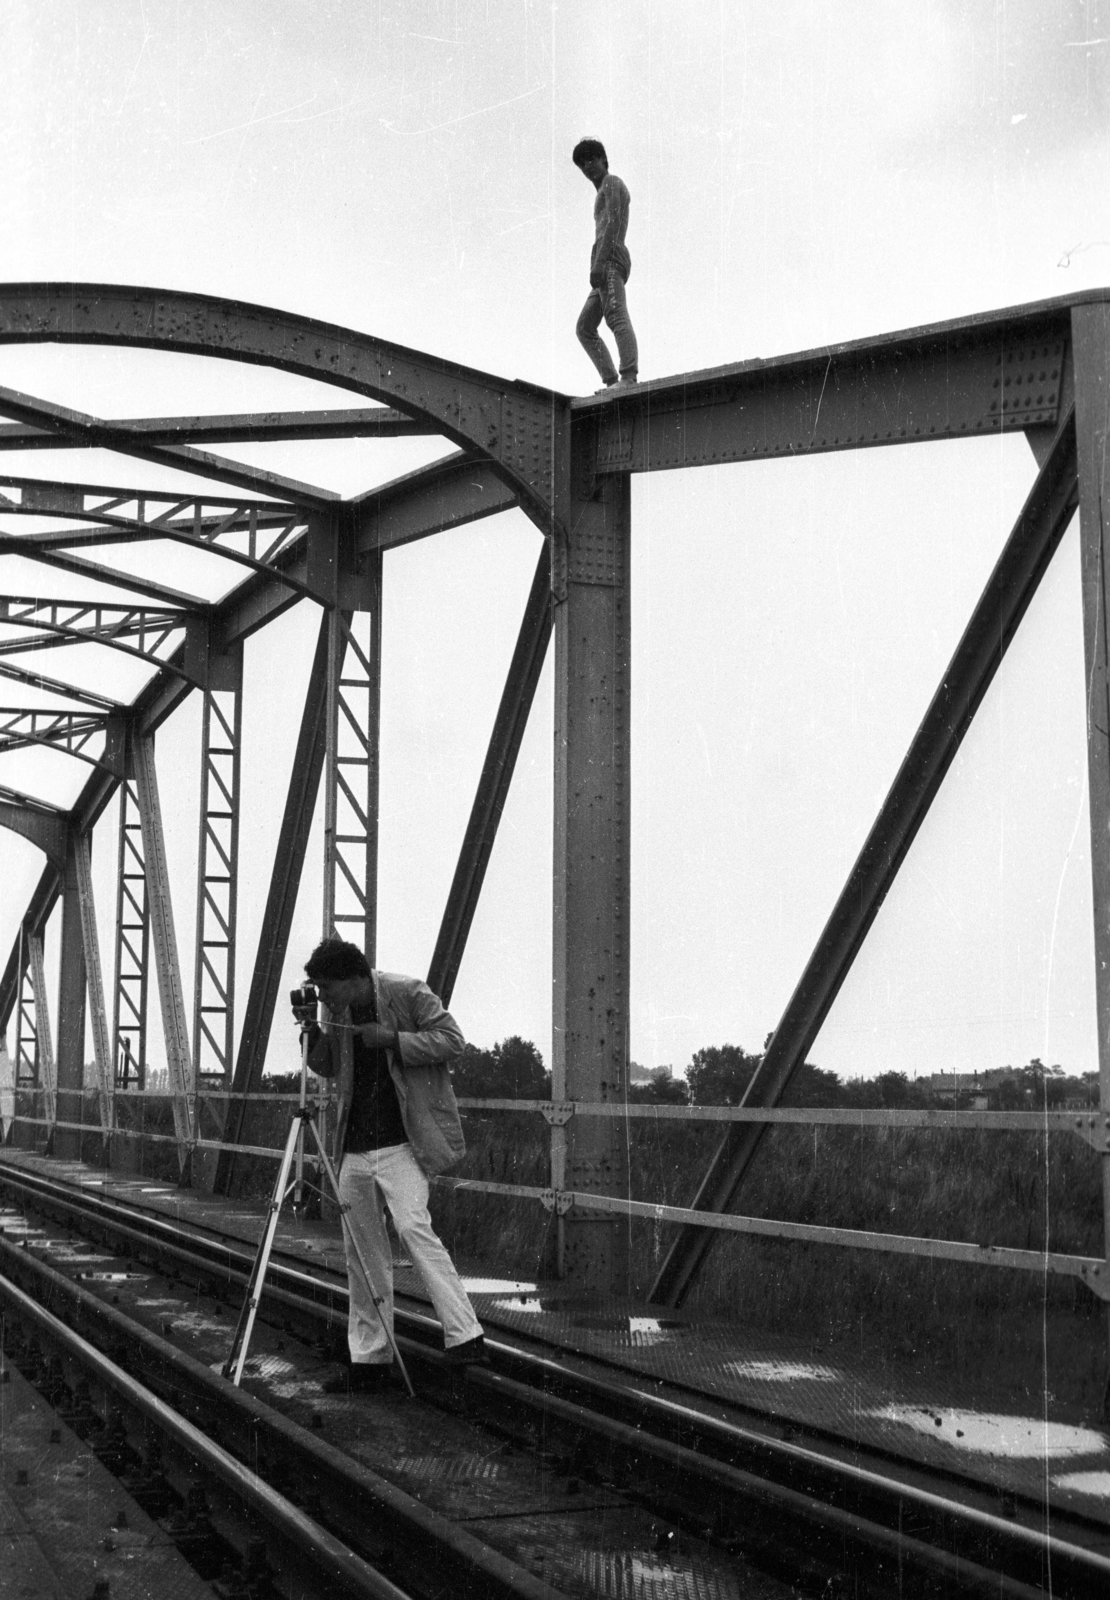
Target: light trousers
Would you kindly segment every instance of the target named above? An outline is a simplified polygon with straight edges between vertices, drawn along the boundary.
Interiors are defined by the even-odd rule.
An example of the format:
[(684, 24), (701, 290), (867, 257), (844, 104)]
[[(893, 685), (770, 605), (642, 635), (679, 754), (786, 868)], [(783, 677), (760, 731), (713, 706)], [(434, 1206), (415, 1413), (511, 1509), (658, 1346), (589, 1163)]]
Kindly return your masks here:
[(418, 1271), (443, 1328), (445, 1349), (461, 1344), (481, 1335), (482, 1329), (449, 1254), (433, 1229), (428, 1210), (429, 1183), (408, 1143), (344, 1155), (339, 1174), (339, 1199), (350, 1207), (346, 1219), (363, 1255), (381, 1305), (376, 1309), (351, 1241), (344, 1232), (349, 1288), (348, 1342), (352, 1364), (391, 1362), (392, 1353), (381, 1319), (393, 1334), (393, 1266), (384, 1210), (387, 1205), (401, 1244)]
[(630, 381), (636, 381), (638, 366), (638, 350), (636, 338), (627, 310), (624, 280), (615, 266), (609, 266), (605, 271), (603, 288), (592, 288), (579, 316), (576, 329), (577, 336), (607, 386), (615, 382), (618, 375), (607, 347), (597, 333), (603, 317), (616, 342), (621, 377)]

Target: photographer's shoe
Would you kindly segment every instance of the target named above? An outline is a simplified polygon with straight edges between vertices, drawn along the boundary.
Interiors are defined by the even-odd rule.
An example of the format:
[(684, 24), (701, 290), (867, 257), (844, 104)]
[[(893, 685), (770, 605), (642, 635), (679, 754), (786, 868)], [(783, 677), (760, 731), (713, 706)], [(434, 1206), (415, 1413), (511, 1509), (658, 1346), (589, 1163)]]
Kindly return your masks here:
[(378, 1393), (392, 1387), (392, 1363), (360, 1363), (342, 1366), (323, 1381), (322, 1387), (326, 1394), (347, 1394)]
[(444, 1350), (446, 1364), (464, 1366), (468, 1365), (489, 1364), (490, 1358), (485, 1348), (483, 1335), (480, 1335), (468, 1341)]

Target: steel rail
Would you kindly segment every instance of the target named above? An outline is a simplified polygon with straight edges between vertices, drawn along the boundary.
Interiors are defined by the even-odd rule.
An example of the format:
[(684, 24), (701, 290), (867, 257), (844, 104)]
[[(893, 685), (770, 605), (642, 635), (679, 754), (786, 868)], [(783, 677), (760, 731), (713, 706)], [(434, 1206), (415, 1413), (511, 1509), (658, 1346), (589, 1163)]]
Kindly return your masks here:
[[(694, 1442), (693, 1460), (683, 1456), (683, 1471), (694, 1472), (706, 1457), (797, 1493), (798, 1479), (833, 1508), (887, 1531), (901, 1527), (907, 1507), (916, 1527), (928, 1524), (949, 1540), (960, 1531), (972, 1543), (971, 1558), (981, 1565), (985, 1553), (1002, 1552), (1007, 1568), (1023, 1571), (1049, 1563), (1057, 1580), (1071, 1574), (1075, 1593), (1099, 1594), (1110, 1577), (1110, 1559), (1083, 1546), (975, 1507), (967, 1498), (985, 1494), (983, 1483), (955, 1472), (944, 1473), (943, 1481), (961, 1500), (829, 1455), (813, 1447), (773, 1439), (751, 1426), (712, 1416), (690, 1401), (674, 1398), (683, 1386), (672, 1382), (667, 1396), (621, 1371), (600, 1378), (542, 1353), (487, 1339), (496, 1364), (493, 1372), (475, 1371), (467, 1380), (489, 1391), (491, 1402), (501, 1393), (541, 1411), (548, 1426), (554, 1399), (579, 1407), (563, 1419), (607, 1438), (605, 1420), (632, 1427), (641, 1458), (662, 1441), (661, 1459), (674, 1468), (669, 1446)], [(209, 1277), (221, 1273), (223, 1285), (245, 1283), (252, 1258), (248, 1245), (207, 1238), (112, 1199), (102, 1199), (0, 1163), (0, 1181), (72, 1214), (99, 1217), (104, 1230), (148, 1249), (157, 1240), (158, 1260)], [(341, 1329), (346, 1323), (346, 1287), (338, 1273), (332, 1280), (275, 1260), (267, 1293), (275, 1305)], [(399, 1340), (407, 1355), (437, 1360), (427, 1344), (438, 1326), (430, 1316), (398, 1307), (397, 1318), (410, 1332)], [(1057, 1527), (1066, 1522), (1090, 1539), (1105, 1541), (1105, 1529), (1076, 1514), (1054, 1514)], [(870, 1457), (907, 1470), (904, 1459), (872, 1448)], [(1039, 1504), (1017, 1498), (1030, 1522), (1044, 1514)], [(806, 1430), (814, 1440), (843, 1446), (843, 1442), (815, 1427)], [(909, 1470), (934, 1481), (939, 1474), (916, 1465)], [(733, 1406), (757, 1419), (765, 1416), (754, 1408)], [(623, 1447), (632, 1441), (620, 1432), (610, 1436)], [(747, 1480), (734, 1485), (737, 1493), (753, 1491)], [(823, 1526), (851, 1531), (834, 1518)], [(594, 1366), (618, 1366), (592, 1355)], [(510, 1377), (523, 1391), (502, 1387)]]
[[(347, 1592), (374, 1600), (409, 1600), (405, 1593), (170, 1406), (23, 1290), (7, 1274), (0, 1274), (0, 1298), (65, 1354), (192, 1459), (251, 1513), (281, 1538), (297, 1548)], [(12, 1247), (0, 1241), (0, 1250), (10, 1252)]]
[[(556, 1421), (601, 1438), (642, 1469), (645, 1458), (656, 1471), (696, 1482), (703, 1493), (714, 1488), (724, 1493), (737, 1526), (754, 1512), (773, 1515), (777, 1527), (760, 1542), (772, 1545), (789, 1529), (792, 1539), (801, 1535), (808, 1554), (824, 1545), (836, 1551), (842, 1563), (848, 1549), (858, 1584), (861, 1559), (876, 1567), (869, 1575), (876, 1583), (889, 1576), (882, 1563), (887, 1560), (900, 1577), (899, 1593), (911, 1574), (926, 1582), (956, 1583), (961, 1593), (1020, 1598), (1044, 1593), (1041, 1587), (989, 1569), (959, 1553), (953, 1553), (840, 1506), (708, 1456), (701, 1451), (657, 1435), (646, 1439), (642, 1426), (587, 1411), (584, 1405), (544, 1392), (545, 1422), (550, 1433)], [(476, 1373), (474, 1380), (487, 1395), (508, 1403), (534, 1405), (534, 1388), (494, 1373)], [(1028, 1551), (1038, 1565), (1047, 1552), (1039, 1545)]]
[[(699, 1494), (714, 1488), (728, 1505), (731, 1525), (744, 1526), (748, 1551), (774, 1553), (788, 1528), (807, 1564), (852, 1562), (858, 1584), (861, 1574), (878, 1588), (893, 1568), (899, 1573), (903, 1593), (926, 1592), (935, 1582), (956, 1583), (964, 1594), (1031, 1600), (1042, 1588), (984, 1568), (961, 1554), (935, 1548), (897, 1528), (890, 1529), (859, 1514), (663, 1438), (646, 1439), (641, 1427), (586, 1411), (582, 1405), (548, 1392), (544, 1396), (545, 1430), (549, 1447), (560, 1427), (602, 1439), (610, 1453), (608, 1466), (646, 1474), (668, 1500), (666, 1478), (697, 1485)], [(407, 1532), (434, 1538), (447, 1535), (455, 1561), (463, 1556), (471, 1570), (480, 1561), (487, 1595), (558, 1600), (557, 1591), (420, 1505), (395, 1487), (240, 1390), (233, 1401), (221, 1391), (229, 1386), (203, 1365), (47, 1266), (0, 1241), (0, 1257), (22, 1255), (16, 1267), (69, 1300), (76, 1319), (92, 1318), (130, 1345), (129, 1356), (172, 1371), (175, 1381), (188, 1387), (190, 1401), (200, 1391), (238, 1409), (250, 1450), (264, 1454), (277, 1443), (284, 1447), (286, 1463), (308, 1466), (331, 1504), (338, 1481), (372, 1499), (377, 1515), (409, 1524)], [(62, 1328), (70, 1355), (85, 1345), (100, 1370), (107, 1367), (127, 1383), (121, 1394), (140, 1410), (139, 1396), (149, 1396), (152, 1409), (143, 1411), (173, 1437), (204, 1440), (225, 1471), (216, 1473), (234, 1489), (243, 1480), (283, 1507), (290, 1505), (229, 1452), (220, 1448), (18, 1288), (0, 1281), (0, 1295), (36, 1310), (35, 1322), (51, 1336)], [(485, 1398), (510, 1413), (535, 1406), (534, 1388), (498, 1374), (476, 1374)], [(316, 1542), (331, 1537), (293, 1507), (289, 1509)], [(354, 1592), (400, 1594), (391, 1584), (387, 1590), (356, 1588)], [(337, 1550), (356, 1562), (362, 1560), (332, 1539)], [(271, 1514), (270, 1520), (288, 1537), (287, 1528)], [(761, 1519), (773, 1519), (772, 1527), (760, 1527)], [(1057, 1583), (1056, 1593), (1071, 1593)]]
[[(135, 1360), (159, 1373), (206, 1411), (213, 1408), (223, 1426), (241, 1438), (244, 1452), (279, 1455), (285, 1465), (300, 1469), (321, 1490), (321, 1502), (352, 1501), (364, 1523), (370, 1510), (392, 1531), (421, 1544), (420, 1564), (428, 1561), (439, 1575), (465, 1573), (482, 1583), (482, 1600), (565, 1600), (555, 1588), (295, 1422), (281, 1414), (53, 1268), (0, 1237), (0, 1261), (8, 1271), (35, 1277), (42, 1297), (57, 1296), (66, 1302), (75, 1322), (92, 1322), (129, 1346)], [(318, 1547), (340, 1577), (360, 1593), (402, 1598), (403, 1593), (324, 1528), (301, 1513), (246, 1466), (96, 1350), (56, 1316), (25, 1294), (6, 1273), (0, 1273), (0, 1295), (18, 1304), (21, 1315), (31, 1306), (40, 1327), (77, 1358), (86, 1345), (106, 1370), (104, 1380), (146, 1416), (191, 1449), (195, 1440), (208, 1447), (212, 1457), (198, 1455), (233, 1492), (259, 1496), (251, 1507), (288, 1537), (301, 1538), (310, 1554)], [(295, 1520), (288, 1528), (282, 1519), (286, 1507)]]

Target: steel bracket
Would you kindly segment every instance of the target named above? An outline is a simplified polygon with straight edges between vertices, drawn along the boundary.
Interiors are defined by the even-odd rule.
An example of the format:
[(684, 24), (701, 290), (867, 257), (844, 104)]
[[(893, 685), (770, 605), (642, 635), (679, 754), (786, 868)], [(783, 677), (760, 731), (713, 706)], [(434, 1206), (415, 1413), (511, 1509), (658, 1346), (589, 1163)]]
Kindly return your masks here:
[(1107, 1264), (1100, 1263), (1089, 1267), (1085, 1266), (1081, 1269), (1080, 1277), (1095, 1296), (1104, 1303), (1110, 1305), (1110, 1271)]
[(1075, 1117), (1072, 1131), (1097, 1153), (1104, 1155), (1110, 1152), (1110, 1116), (1099, 1113)]
[(559, 1216), (563, 1216), (571, 1210), (573, 1203), (573, 1197), (570, 1192), (552, 1189), (545, 1189), (540, 1196), (543, 1206), (549, 1213), (553, 1212)]
[(575, 1102), (546, 1102), (541, 1104), (539, 1108), (546, 1122), (551, 1126), (560, 1127), (566, 1125), (575, 1114)]

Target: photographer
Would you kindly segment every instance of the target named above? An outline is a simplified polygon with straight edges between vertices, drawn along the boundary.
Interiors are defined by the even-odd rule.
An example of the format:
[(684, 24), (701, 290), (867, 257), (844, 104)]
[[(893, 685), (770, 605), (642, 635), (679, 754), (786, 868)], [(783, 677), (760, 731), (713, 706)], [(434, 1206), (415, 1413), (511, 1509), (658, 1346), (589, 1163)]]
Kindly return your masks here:
[(308, 1036), (308, 1067), (319, 1076), (338, 1076), (338, 1117), (335, 1152), (341, 1202), (349, 1206), (348, 1223), (364, 1256), (379, 1303), (377, 1310), (351, 1243), (346, 1244), (350, 1303), (348, 1333), (350, 1365), (324, 1382), (326, 1392), (369, 1392), (391, 1382), (392, 1355), (386, 1327), (392, 1335), (393, 1301), (392, 1260), (384, 1213), (387, 1205), (402, 1245), (419, 1272), (443, 1328), (447, 1359), (458, 1365), (486, 1361), (481, 1328), (449, 1253), (433, 1230), (428, 1211), (429, 1177), (453, 1165), (464, 1154), (464, 1141), (447, 1065), (465, 1046), (459, 1026), (425, 984), (418, 979), (371, 970), (359, 947), (333, 937), (320, 943), (304, 965), (307, 978), (315, 985), (326, 1016), (322, 1028), (315, 1019), (315, 996), (306, 989), (294, 1011)]

